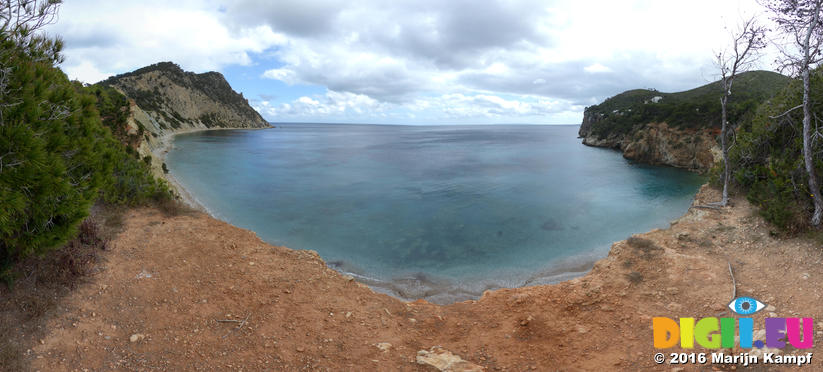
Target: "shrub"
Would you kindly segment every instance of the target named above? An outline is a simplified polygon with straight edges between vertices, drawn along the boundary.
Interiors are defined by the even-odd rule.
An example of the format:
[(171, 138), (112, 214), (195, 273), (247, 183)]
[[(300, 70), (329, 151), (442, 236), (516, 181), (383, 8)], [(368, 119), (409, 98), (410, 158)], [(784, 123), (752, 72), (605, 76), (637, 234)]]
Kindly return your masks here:
[[(786, 111), (802, 102), (802, 88), (799, 81), (794, 81), (779, 94), (759, 108), (753, 120), (745, 124), (738, 133), (736, 145), (730, 151), (734, 180), (746, 191), (748, 200), (758, 206), (763, 217), (783, 229), (789, 231), (798, 231), (807, 228), (813, 206), (808, 187), (807, 177), (802, 156), (802, 110), (796, 110), (781, 116)], [(812, 89), (813, 113), (819, 117), (823, 115), (823, 77), (818, 69), (812, 76)], [(823, 174), (823, 160), (819, 156), (816, 160), (817, 175)], [(815, 145), (814, 153), (820, 154), (823, 149), (823, 141), (818, 140)]]
[(6, 80), (1, 88), (5, 105), (0, 110), (0, 205), (0, 267), (30, 254), (40, 254), (63, 244), (73, 236), (98, 194), (98, 188), (105, 182), (105, 176), (112, 168), (112, 158), (105, 148), (106, 132), (101, 128), (94, 97), (78, 91), (62, 72), (53, 66), (53, 60), (36, 58), (5, 37), (0, 43), (0, 66), (4, 66)]

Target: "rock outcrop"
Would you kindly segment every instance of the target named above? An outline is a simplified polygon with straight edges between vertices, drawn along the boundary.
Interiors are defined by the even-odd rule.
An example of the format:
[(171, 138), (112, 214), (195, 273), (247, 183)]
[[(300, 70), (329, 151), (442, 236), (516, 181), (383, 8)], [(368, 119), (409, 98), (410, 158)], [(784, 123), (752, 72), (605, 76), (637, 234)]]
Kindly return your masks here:
[[(219, 72), (209, 72), (198, 74), (184, 71), (176, 64), (169, 62), (161, 62), (135, 71), (108, 78), (99, 84), (112, 87), (130, 98), (130, 112), (128, 120), (129, 133), (142, 135), (137, 150), (142, 156), (157, 156), (168, 150), (172, 135), (185, 132), (208, 129), (248, 128), (249, 129), (272, 127), (259, 113), (252, 108), (242, 94), (235, 92)], [(156, 175), (162, 175), (162, 161), (154, 161), (151, 166)]]
[[(581, 125), (580, 135), (583, 139), (583, 144), (591, 146), (611, 148), (622, 151), (625, 158), (648, 164), (659, 165), (664, 165), (687, 169), (699, 172), (707, 172), (720, 158), (720, 151), (715, 139), (716, 135), (712, 129), (692, 130), (673, 128), (665, 123), (650, 123), (641, 126), (628, 134), (621, 134), (613, 133), (606, 137), (601, 137), (588, 131), (584, 131), (584, 125)], [(584, 122), (592, 119), (584, 117)]]
[[(585, 145), (613, 148), (623, 152), (624, 157), (646, 163), (684, 168), (705, 173), (720, 159), (719, 143), (721, 108), (719, 102), (723, 89), (720, 80), (690, 90), (672, 93), (665, 93), (652, 89), (637, 89), (629, 90), (608, 98), (599, 104), (587, 107), (578, 133)], [(791, 78), (771, 71), (747, 71), (736, 76), (734, 95), (727, 106), (729, 122), (739, 124), (751, 117), (758, 106), (772, 97), (789, 84)]]

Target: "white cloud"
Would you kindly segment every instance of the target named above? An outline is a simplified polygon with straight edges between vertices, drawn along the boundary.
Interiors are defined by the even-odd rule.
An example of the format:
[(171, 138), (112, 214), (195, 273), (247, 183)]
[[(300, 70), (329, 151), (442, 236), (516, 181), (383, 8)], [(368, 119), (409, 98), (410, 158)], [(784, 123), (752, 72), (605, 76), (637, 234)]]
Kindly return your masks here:
[(584, 70), (585, 71), (589, 73), (605, 73), (613, 71), (610, 68), (599, 63), (595, 63), (593, 64), (585, 67)]
[(216, 7), (211, 8), (209, 2), (186, 1), (170, 3), (163, 1), (127, 2), (106, 2), (87, 0), (76, 0), (65, 3), (60, 10), (60, 22), (47, 28), (49, 32), (60, 34), (67, 42), (65, 53), (67, 57), (63, 67), (71, 77), (87, 82), (94, 82), (110, 74), (121, 73), (161, 61), (174, 61), (185, 69), (198, 71), (217, 70), (227, 65), (247, 65), (252, 63), (249, 53), (259, 53), (271, 47), (286, 42), (285, 35), (274, 33), (268, 26), (255, 26), (232, 32), (219, 19)]
[[(192, 71), (219, 70), (226, 66), (264, 64), (254, 77), (280, 88), (284, 82), (291, 88), (306, 86), (325, 88), (325, 94), (300, 97), (280, 91), (264, 92), (293, 98), (254, 103), (269, 119), (278, 120), (282, 117), (341, 117), (350, 120), (387, 115), (422, 118), (493, 117), (501, 120), (528, 117), (580, 117), (582, 108), (627, 89), (649, 86), (666, 92), (687, 89), (708, 82), (712, 75), (711, 55), (725, 43), (723, 26), (737, 21), (739, 12), (753, 13), (758, 4), (747, 0), (674, 2), (649, 0), (577, 2), (546, 2), (538, 0), (476, 1), (399, 0), (390, 2), (375, 0), (350, 1), (336, 0), (239, 0), (226, 3), (216, 0), (183, 0), (171, 3), (159, 0), (106, 2), (89, 0), (75, 0), (62, 5), (60, 22), (50, 30), (63, 35), (67, 42), (65, 70), (72, 77), (91, 82), (114, 73), (120, 73), (163, 60), (171, 60)], [(260, 53), (271, 58), (254, 59)]]

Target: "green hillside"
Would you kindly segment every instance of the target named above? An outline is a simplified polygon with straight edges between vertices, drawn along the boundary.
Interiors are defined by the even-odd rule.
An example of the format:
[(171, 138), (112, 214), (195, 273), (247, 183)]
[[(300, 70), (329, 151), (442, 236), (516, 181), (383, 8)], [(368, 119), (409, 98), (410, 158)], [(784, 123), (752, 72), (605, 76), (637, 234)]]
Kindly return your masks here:
[[(599, 137), (606, 137), (612, 134), (628, 134), (635, 125), (658, 122), (664, 122), (677, 128), (703, 128), (720, 126), (720, 97), (722, 93), (721, 81), (717, 81), (691, 90), (674, 93), (664, 93), (650, 89), (642, 89), (630, 90), (607, 99), (603, 103), (586, 108), (584, 115), (584, 124), (581, 128), (581, 136), (593, 134)], [(789, 83), (792, 79), (778, 73), (766, 71), (751, 71), (739, 75), (734, 82), (733, 94), (729, 101), (729, 120), (734, 123), (743, 120), (745, 115), (749, 115), (763, 102), (772, 97)]]

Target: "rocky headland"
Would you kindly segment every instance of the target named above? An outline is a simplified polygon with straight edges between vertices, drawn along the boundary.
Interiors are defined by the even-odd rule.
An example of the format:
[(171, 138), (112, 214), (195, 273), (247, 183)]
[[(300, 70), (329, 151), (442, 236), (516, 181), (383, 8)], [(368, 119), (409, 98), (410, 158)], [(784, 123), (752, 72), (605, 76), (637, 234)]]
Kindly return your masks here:
[[(688, 91), (673, 93), (663, 93), (653, 89), (640, 89), (630, 90), (609, 98), (603, 102), (586, 108), (578, 134), (584, 145), (611, 148), (621, 151), (625, 158), (648, 164), (671, 166), (704, 173), (711, 169), (721, 156), (718, 138), (720, 131), (720, 106), (719, 99), (723, 92), (718, 81)], [(730, 126), (753, 115), (757, 106), (772, 97), (791, 81), (788, 77), (769, 71), (753, 71), (741, 74), (736, 78), (734, 95), (729, 105)]]
[[(625, 158), (648, 164), (669, 166), (691, 170), (703, 173), (709, 170), (721, 156), (721, 152), (716, 140), (717, 131), (710, 129), (682, 129), (670, 127), (666, 122), (661, 123), (650, 123), (641, 126), (629, 133), (625, 134), (612, 133), (605, 138), (584, 129), (585, 125), (581, 125), (579, 134), (582, 139), (582, 143), (589, 146), (611, 148), (621, 151)], [(584, 124), (598, 119), (584, 116)]]
[[(129, 115), (127, 122), (129, 134), (140, 134), (140, 141), (136, 149), (141, 156), (150, 156), (161, 161), (152, 161), (152, 170), (156, 176), (170, 178), (162, 171), (163, 157), (170, 148), (173, 136), (182, 133), (204, 130), (229, 129), (261, 129), (272, 127), (259, 113), (250, 106), (247, 99), (232, 89), (221, 73), (209, 72), (198, 74), (184, 71), (177, 65), (171, 62), (162, 62), (127, 73), (111, 77), (99, 84), (112, 87), (130, 99)], [(178, 192), (185, 194), (183, 189), (177, 186)], [(176, 185), (172, 177), (171, 184)]]

